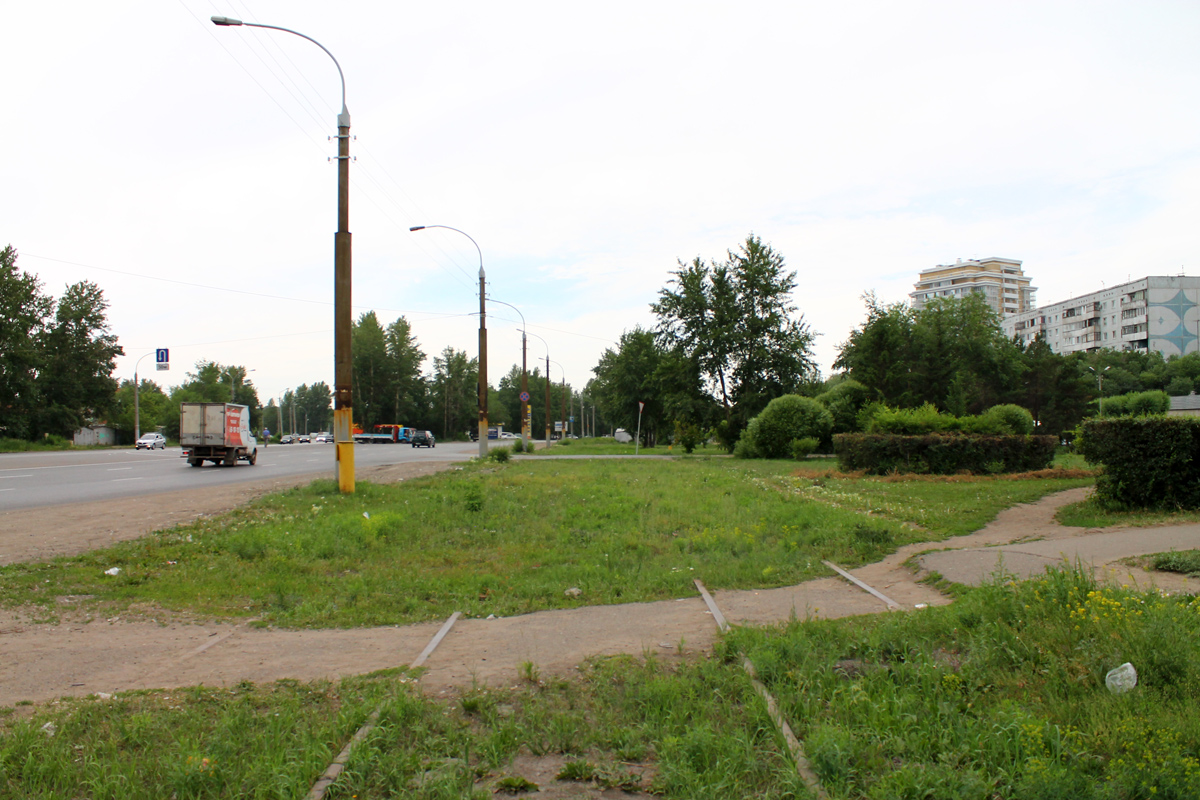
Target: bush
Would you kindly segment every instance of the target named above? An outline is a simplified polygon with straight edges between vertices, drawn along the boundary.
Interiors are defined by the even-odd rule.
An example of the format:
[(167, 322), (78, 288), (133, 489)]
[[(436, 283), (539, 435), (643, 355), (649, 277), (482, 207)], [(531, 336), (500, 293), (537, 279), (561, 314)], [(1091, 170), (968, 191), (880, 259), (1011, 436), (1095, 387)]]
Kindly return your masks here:
[(508, 462), (512, 454), (511, 448), (507, 447), (497, 447), (488, 451), (488, 459), (500, 463), (504, 463)]
[(793, 459), (802, 460), (819, 448), (819, 442), (816, 438), (808, 438), (798, 439), (791, 441), (791, 452)]
[(1097, 481), (1096, 493), (1100, 500), (1117, 506), (1133, 508), (1200, 508), (1200, 460), (1196, 457), (1200, 449), (1200, 418), (1165, 417), (1123, 417), (1086, 420), (1076, 444), (1079, 450), (1090, 463), (1104, 465), (1104, 472)]
[(996, 405), (987, 410), (983, 416), (996, 421), (1006, 430), (1002, 431), (1012, 435), (1029, 435), (1034, 432), (1035, 424), (1032, 414), (1026, 409), (1018, 405), (1010, 404)]
[(700, 426), (687, 421), (677, 420), (675, 423), (674, 438), (674, 442), (682, 447), (689, 454), (693, 453), (695, 449), (704, 439), (704, 433)]
[(1033, 471), (1050, 467), (1059, 440), (1051, 436), (988, 436), (941, 432), (918, 436), (867, 434), (838, 434), (832, 439), (841, 471), (863, 470), (873, 474), (904, 473), (952, 474), (963, 471), (984, 474)]
[(825, 406), (814, 399), (795, 395), (784, 395), (771, 401), (763, 411), (751, 421), (741, 439), (748, 439), (760, 458), (792, 458), (792, 442), (797, 439), (816, 438), (818, 442), (828, 440), (833, 424), (833, 417)]
[(932, 404), (927, 403), (917, 408), (907, 409), (894, 409), (883, 405), (876, 409), (864, 429), (868, 433), (905, 435), (914, 436), (958, 429), (956, 417), (938, 411)]
[(1130, 393), (1102, 399), (1103, 417), (1142, 416), (1160, 414), (1165, 414), (1170, 408), (1170, 397), (1165, 391), (1148, 391)]
[[(524, 439), (519, 439), (513, 442), (512, 449), (513, 454), (525, 453)], [(529, 450), (532, 451), (532, 444)]]
[(827, 407), (833, 418), (833, 433), (850, 432), (861, 429), (858, 419), (861, 411), (870, 403), (874, 393), (863, 384), (852, 379), (847, 379), (841, 381), (827, 391), (814, 398)]

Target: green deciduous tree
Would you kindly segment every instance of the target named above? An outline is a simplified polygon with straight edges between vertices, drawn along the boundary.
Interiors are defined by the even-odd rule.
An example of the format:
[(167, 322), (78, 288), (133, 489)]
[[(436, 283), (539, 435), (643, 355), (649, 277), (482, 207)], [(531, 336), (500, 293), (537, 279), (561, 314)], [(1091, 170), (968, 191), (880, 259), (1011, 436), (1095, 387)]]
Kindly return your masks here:
[(658, 318), (657, 338), (667, 348), (694, 360), (708, 391), (723, 410), (727, 423), (738, 430), (774, 398), (800, 390), (815, 381), (818, 373), (812, 358), (813, 333), (793, 304), (791, 294), (796, 286), (796, 274), (785, 270), (783, 257), (751, 233), (737, 251), (728, 251), (726, 260), (709, 264), (696, 257), (691, 263), (680, 262), (668, 287), (662, 289), (652, 309)]
[(36, 383), (41, 362), (40, 339), (46, 320), (53, 311), (53, 300), (42, 293), (40, 282), (34, 277), (17, 270), (17, 251), (10, 244), (0, 251), (0, 436), (27, 438), (35, 436), (33, 414), (37, 407)]

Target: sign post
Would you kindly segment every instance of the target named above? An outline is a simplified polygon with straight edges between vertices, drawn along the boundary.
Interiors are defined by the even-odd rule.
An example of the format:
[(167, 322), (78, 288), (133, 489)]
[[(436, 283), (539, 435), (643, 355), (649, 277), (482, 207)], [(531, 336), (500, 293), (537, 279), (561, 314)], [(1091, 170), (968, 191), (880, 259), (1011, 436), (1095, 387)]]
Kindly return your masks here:
[(645, 403), (639, 400), (639, 411), (638, 422), (637, 437), (635, 440), (635, 455), (637, 455), (640, 447), (640, 428), (642, 413)]

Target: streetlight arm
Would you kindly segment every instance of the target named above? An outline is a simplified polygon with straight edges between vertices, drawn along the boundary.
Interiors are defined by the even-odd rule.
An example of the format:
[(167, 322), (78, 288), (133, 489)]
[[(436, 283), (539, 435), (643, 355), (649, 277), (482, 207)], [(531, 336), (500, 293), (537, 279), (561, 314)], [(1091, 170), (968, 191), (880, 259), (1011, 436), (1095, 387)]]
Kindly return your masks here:
[(283, 27), (247, 22), (234, 18), (222, 16), (212, 16), (211, 21), (218, 26), (241, 26), (254, 27), (277, 30), (294, 34), (315, 44), (330, 57), (338, 71), (341, 82), (342, 96), (342, 108), (338, 118), (338, 127), (350, 127), (350, 117), (346, 105), (346, 89), (343, 71), (338, 62), (331, 52), (315, 39), (297, 31)]
[(476, 248), (479, 255), (479, 276), (481, 279), (485, 277), (482, 254), (481, 250), (477, 242), (470, 235), (459, 229), (450, 226), (436, 225), (421, 225), (409, 227), (410, 232), (414, 232), (431, 228), (441, 228), (451, 230), (459, 233), (467, 237)]
[(513, 309), (521, 316), (522, 322), (522, 332), (524, 336), (526, 333), (526, 323), (522, 312), (516, 307), (503, 301), (499, 301), (489, 295), (488, 300), (493, 303), (497, 303)]

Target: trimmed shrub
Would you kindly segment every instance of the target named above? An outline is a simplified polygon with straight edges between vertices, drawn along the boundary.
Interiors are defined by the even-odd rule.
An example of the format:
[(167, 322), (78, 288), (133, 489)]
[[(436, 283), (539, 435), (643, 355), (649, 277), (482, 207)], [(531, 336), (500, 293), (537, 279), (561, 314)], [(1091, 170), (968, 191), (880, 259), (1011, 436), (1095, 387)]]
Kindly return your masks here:
[(752, 420), (742, 438), (747, 440), (760, 457), (771, 458), (792, 458), (792, 442), (797, 439), (814, 438), (820, 441), (828, 440), (833, 424), (833, 417), (825, 406), (814, 399), (792, 394), (773, 399), (762, 412)]
[(1003, 427), (1003, 432), (1013, 435), (1030, 435), (1034, 432), (1035, 424), (1032, 414), (1026, 409), (1018, 405), (1012, 404), (1001, 404), (988, 409), (983, 416), (996, 421)]
[(1047, 468), (1052, 463), (1058, 439), (1051, 436), (989, 436), (939, 432), (920, 436), (869, 434), (839, 434), (832, 438), (841, 471), (865, 471), (872, 474), (907, 473), (952, 474), (964, 471), (985, 474), (1034, 471)]
[(917, 408), (899, 409), (882, 406), (875, 410), (864, 430), (868, 433), (906, 435), (912, 436), (958, 429), (958, 421), (951, 415), (940, 412), (929, 402)]
[(851, 432), (860, 429), (858, 418), (860, 413), (872, 400), (875, 394), (863, 384), (853, 379), (839, 381), (834, 387), (814, 398), (827, 407), (833, 418), (833, 433)]
[(1102, 404), (1104, 417), (1141, 416), (1167, 413), (1170, 408), (1170, 397), (1165, 391), (1147, 391), (1131, 393), (1104, 398)]
[(1079, 450), (1090, 463), (1104, 465), (1104, 473), (1098, 478), (1096, 492), (1099, 499), (1113, 505), (1130, 508), (1200, 509), (1200, 423), (1200, 418), (1163, 417), (1122, 417), (1085, 420), (1076, 443)]
[(793, 459), (802, 460), (817, 450), (819, 446), (819, 440), (811, 438), (796, 439), (791, 442), (791, 452)]

